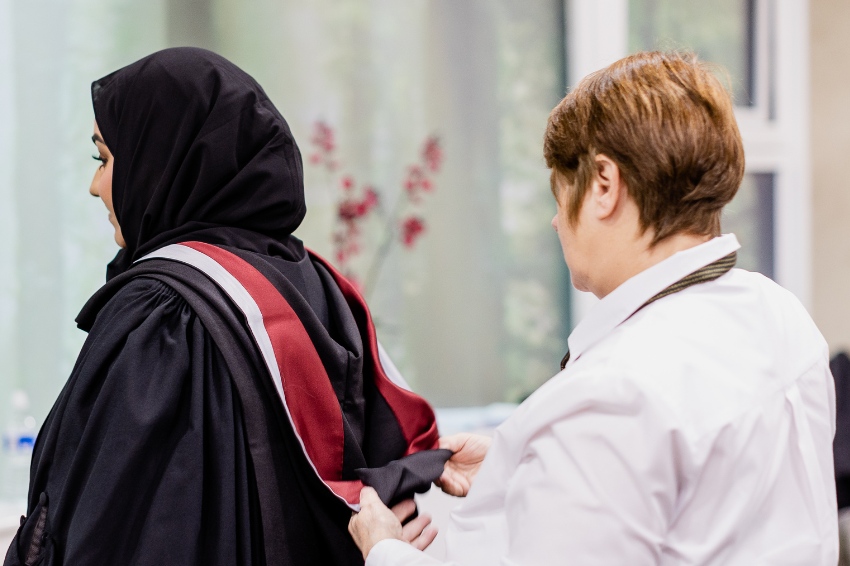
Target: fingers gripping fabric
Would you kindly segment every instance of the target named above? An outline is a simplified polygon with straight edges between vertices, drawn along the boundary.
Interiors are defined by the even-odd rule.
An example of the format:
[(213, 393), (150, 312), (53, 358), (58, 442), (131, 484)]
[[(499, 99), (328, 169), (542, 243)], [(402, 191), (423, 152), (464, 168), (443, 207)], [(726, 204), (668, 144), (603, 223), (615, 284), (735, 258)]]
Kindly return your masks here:
[(441, 449), (423, 451), (407, 456), (380, 468), (364, 468), (355, 470), (364, 484), (374, 488), (384, 504), (391, 506), (399, 502), (410, 498), (416, 493), (425, 493), (430, 487), (431, 483), (441, 475), (445, 464), (453, 454), (450, 450)]

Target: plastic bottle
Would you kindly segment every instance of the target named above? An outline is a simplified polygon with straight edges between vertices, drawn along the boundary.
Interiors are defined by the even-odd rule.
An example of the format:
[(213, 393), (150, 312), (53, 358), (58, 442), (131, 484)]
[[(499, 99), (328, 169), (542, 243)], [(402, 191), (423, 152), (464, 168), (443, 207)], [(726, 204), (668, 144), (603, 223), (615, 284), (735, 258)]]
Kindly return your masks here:
[(29, 474), (31, 458), (37, 432), (36, 421), (29, 413), (30, 404), (28, 396), (24, 391), (16, 390), (11, 393), (11, 412), (8, 424), (2, 435), (2, 450), (5, 461), (3, 479), (3, 498), (10, 501), (26, 500), (29, 482)]

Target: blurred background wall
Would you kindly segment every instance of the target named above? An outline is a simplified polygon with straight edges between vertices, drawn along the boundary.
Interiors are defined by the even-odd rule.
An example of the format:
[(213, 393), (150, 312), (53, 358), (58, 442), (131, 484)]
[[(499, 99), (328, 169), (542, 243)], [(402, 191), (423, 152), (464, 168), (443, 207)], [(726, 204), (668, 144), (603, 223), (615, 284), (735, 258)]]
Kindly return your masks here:
[(833, 350), (850, 351), (850, 177), (847, 172), (850, 159), (850, 29), (850, 2), (843, 0), (812, 0), (810, 4), (811, 30), (811, 144), (813, 191), (813, 317)]

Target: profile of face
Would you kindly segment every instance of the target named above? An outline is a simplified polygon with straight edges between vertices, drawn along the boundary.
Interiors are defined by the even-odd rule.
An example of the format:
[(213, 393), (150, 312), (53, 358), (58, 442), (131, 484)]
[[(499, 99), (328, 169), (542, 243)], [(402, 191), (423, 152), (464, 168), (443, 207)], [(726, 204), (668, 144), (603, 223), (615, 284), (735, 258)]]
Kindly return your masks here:
[(551, 222), (552, 227), (557, 233), (562, 250), (564, 259), (570, 271), (571, 280), (574, 287), (580, 291), (589, 291), (587, 277), (590, 257), (583, 227), (588, 224), (587, 220), (582, 221), (589, 207), (585, 205), (581, 207), (578, 218), (573, 223), (569, 217), (569, 204), (571, 187), (563, 177), (553, 172), (551, 180), (553, 192), (556, 196), (556, 213)]
[(599, 298), (604, 297), (627, 278), (636, 273), (634, 264), (637, 255), (646, 249), (652, 233), (641, 229), (638, 207), (629, 196), (618, 166), (611, 158), (601, 154), (594, 157), (596, 168), (595, 174), (584, 194), (578, 214), (574, 219), (570, 218), (569, 205), (574, 187), (560, 174), (553, 172), (551, 179), (557, 204), (557, 212), (551, 223), (558, 235), (565, 261), (570, 271), (572, 283), (577, 290), (591, 292)]
[(645, 228), (641, 221), (641, 213), (635, 200), (629, 195), (628, 188), (615, 161), (604, 154), (594, 156), (596, 171), (582, 197), (582, 201), (575, 218), (570, 218), (569, 204), (576, 189), (555, 171), (551, 179), (557, 204), (557, 212), (551, 222), (558, 235), (565, 261), (569, 269), (573, 285), (576, 289), (593, 293), (598, 298), (602, 299), (630, 278), (678, 252), (706, 242), (713, 237), (709, 234), (677, 232), (656, 243), (654, 228)]
[(99, 197), (105, 205), (108, 211), (108, 219), (115, 229), (114, 236), (115, 242), (123, 249), (126, 245), (114, 209), (112, 197), (112, 183), (114, 163), (114, 158), (105, 143), (95, 121), (92, 140), (96, 147), (98, 153), (92, 157), (100, 163), (94, 175), (89, 191), (92, 196)]

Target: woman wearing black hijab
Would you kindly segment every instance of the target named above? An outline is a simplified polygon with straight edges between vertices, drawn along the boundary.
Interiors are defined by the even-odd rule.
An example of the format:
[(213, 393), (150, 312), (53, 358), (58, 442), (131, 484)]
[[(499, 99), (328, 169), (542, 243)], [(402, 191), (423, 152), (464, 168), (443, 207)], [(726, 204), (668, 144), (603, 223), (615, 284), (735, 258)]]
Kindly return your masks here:
[[(400, 385), (379, 349), (365, 304), (351, 285), (292, 236), (305, 214), (300, 153), (285, 121), (252, 78), (220, 56), (197, 48), (178, 48), (157, 52), (92, 84), (100, 167), (90, 190), (107, 204), (121, 250), (107, 268), (107, 284), (90, 299), (76, 321), (89, 335), (71, 375), (40, 432), (33, 455), (27, 515), (7, 554), (5, 565), (114, 564), (164, 565), (311, 564), (362, 564), (362, 558), (345, 530), (352, 511), (358, 508), (361, 481), (375, 487), (387, 503), (403, 500), (438, 477), (447, 454), (434, 450), (438, 437), (431, 407)], [(425, 517), (409, 522), (408, 536), (424, 546), (433, 538)]]

